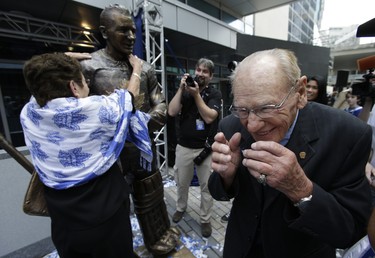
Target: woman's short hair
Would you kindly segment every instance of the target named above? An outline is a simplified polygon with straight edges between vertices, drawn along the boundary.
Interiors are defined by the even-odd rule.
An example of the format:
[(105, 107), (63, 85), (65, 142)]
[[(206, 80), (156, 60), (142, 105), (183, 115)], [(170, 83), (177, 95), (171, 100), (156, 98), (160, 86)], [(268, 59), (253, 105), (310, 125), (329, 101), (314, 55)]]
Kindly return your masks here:
[(42, 107), (46, 105), (48, 101), (56, 98), (65, 97), (73, 97), (69, 84), (73, 79), (78, 85), (83, 87), (81, 66), (77, 60), (68, 56), (63, 53), (47, 53), (34, 56), (24, 64), (23, 73), (26, 84), (31, 93), (35, 98), (38, 104)]

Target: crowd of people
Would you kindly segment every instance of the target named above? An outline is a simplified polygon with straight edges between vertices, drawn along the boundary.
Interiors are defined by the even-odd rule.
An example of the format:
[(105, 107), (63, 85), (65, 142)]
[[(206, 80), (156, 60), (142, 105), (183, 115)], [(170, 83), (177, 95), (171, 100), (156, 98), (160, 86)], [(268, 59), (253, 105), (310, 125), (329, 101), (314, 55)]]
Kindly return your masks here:
[[(197, 61), (194, 75), (182, 74), (177, 91), (167, 106), (152, 65), (134, 55), (135, 27), (130, 12), (118, 4), (105, 7), (100, 17), (100, 30), (106, 42), (106, 47), (90, 54), (74, 53), (49, 53), (32, 57), (24, 66), (24, 78), (32, 96), (21, 112), (21, 121), (34, 166), (45, 187), (45, 195), (52, 226), (52, 239), (60, 257), (134, 257), (130, 219), (130, 195), (141, 228), (146, 248), (154, 255), (165, 255), (176, 248), (180, 235), (179, 230), (170, 223), (164, 200), (162, 179), (155, 161), (155, 144), (152, 138), (152, 133), (165, 125), (167, 116), (178, 117), (176, 157), (174, 177), (177, 189), (176, 210), (171, 219), (177, 224), (182, 220), (188, 206), (189, 187), (195, 171), (200, 185), (200, 220), (202, 237), (210, 237), (212, 233), (211, 212), (213, 201), (232, 201), (225, 237), (223, 257), (312, 257), (335, 258), (337, 248), (344, 249), (351, 247), (369, 232), (375, 231), (375, 212), (371, 218), (372, 207), (371, 188), (375, 173), (371, 157), (374, 119), (366, 107), (370, 120), (358, 119), (361, 109), (357, 95), (347, 92), (348, 109), (344, 111), (330, 106), (324, 78), (317, 75), (308, 78), (301, 74), (297, 58), (292, 51), (284, 49), (271, 49), (252, 53), (240, 62), (230, 76), (233, 98), (230, 114), (221, 120), (222, 98), (221, 92), (210, 84), (214, 76), (215, 66), (211, 59), (202, 58)], [(268, 75), (263, 70), (276, 70), (281, 72)]]

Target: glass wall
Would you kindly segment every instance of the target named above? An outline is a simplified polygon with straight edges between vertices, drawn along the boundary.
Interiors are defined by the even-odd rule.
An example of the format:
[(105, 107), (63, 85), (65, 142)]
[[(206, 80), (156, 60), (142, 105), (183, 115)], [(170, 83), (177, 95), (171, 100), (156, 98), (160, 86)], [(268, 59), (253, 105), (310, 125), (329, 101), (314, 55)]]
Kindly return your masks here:
[(16, 147), (23, 146), (25, 145), (22, 129), (19, 116), (22, 108), (28, 101), (30, 97), (30, 94), (26, 87), (23, 77), (22, 70), (21, 68), (17, 69), (0, 69), (0, 85), (1, 89), (0, 96), (1, 97), (0, 104), (0, 108), (3, 110), (0, 114), (1, 115), (2, 131), (3, 135)]

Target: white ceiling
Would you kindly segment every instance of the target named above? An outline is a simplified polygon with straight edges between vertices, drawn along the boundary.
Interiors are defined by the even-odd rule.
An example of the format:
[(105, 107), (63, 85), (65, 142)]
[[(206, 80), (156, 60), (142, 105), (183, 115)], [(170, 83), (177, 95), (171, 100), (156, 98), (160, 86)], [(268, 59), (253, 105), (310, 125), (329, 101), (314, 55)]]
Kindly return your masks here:
[(244, 16), (252, 14), (270, 9), (297, 1), (298, 0), (206, 0), (206, 1), (211, 3), (215, 3), (219, 6), (224, 6), (236, 13), (240, 16)]

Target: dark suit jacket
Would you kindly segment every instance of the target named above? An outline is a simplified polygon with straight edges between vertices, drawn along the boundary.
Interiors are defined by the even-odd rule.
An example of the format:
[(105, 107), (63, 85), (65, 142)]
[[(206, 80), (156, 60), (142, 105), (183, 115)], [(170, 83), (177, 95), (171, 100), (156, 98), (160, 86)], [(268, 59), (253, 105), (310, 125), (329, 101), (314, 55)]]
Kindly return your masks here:
[[(300, 110), (294, 130), (286, 147), (294, 152), (300, 165), (313, 183), (313, 197), (303, 215), (284, 194), (268, 186), (263, 186), (241, 165), (238, 170), (233, 185), (229, 192), (225, 192), (219, 174), (215, 172), (211, 175), (209, 182), (209, 188), (212, 195), (216, 200), (227, 200), (234, 198), (226, 233), (224, 251), (224, 258), (247, 257), (250, 247), (258, 242), (262, 244), (265, 257), (299, 258), (304, 257), (336, 257), (335, 248), (348, 248), (366, 234), (366, 226), (371, 210), (370, 188), (366, 178), (364, 168), (369, 156), (372, 133), (369, 126), (357, 118), (340, 110), (315, 103), (309, 103), (304, 109)], [(242, 136), (241, 148), (247, 149), (254, 140), (235, 116), (230, 115), (222, 120), (218, 129), (223, 132), (228, 140), (236, 132), (241, 132)]]

